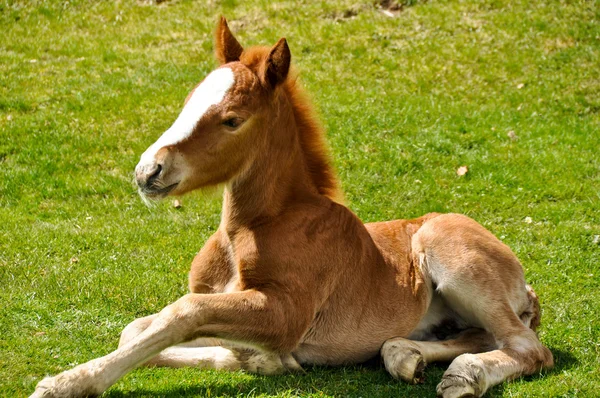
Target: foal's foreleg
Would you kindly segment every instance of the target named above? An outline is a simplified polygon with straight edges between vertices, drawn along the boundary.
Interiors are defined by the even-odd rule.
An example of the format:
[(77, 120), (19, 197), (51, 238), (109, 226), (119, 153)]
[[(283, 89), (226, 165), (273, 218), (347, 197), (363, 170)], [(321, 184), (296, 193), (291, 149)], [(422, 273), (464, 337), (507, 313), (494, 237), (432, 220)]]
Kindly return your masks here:
[(241, 370), (264, 375), (271, 375), (284, 373), (288, 371), (298, 371), (302, 369), (291, 354), (280, 355), (274, 352), (269, 352), (252, 348), (246, 348), (237, 346), (231, 347), (216, 346), (212, 347), (204, 347), (175, 346), (166, 349), (145, 363), (146, 366), (170, 367), (178, 368), (183, 367), (194, 367), (198, 369), (213, 369), (233, 371)]
[[(136, 319), (125, 327), (120, 336), (119, 347), (123, 346), (143, 333), (151, 324), (153, 320), (157, 318), (158, 314), (154, 314), (148, 316)], [(196, 339), (178, 344), (179, 347), (214, 347), (223, 345), (223, 341), (217, 338), (201, 337)]]
[(142, 333), (130, 340), (108, 355), (93, 360), (51, 378), (46, 378), (39, 383), (32, 397), (79, 397), (99, 395), (113, 384), (127, 372), (149, 360), (170, 346), (202, 336), (215, 336), (262, 345), (267, 349), (283, 352), (291, 350), (290, 343), (282, 333), (289, 328), (283, 317), (286, 311), (277, 299), (256, 291), (247, 291), (227, 294), (189, 294), (162, 310)]
[[(235, 355), (229, 350), (219, 346), (223, 344), (219, 339), (202, 337), (188, 342), (181, 343), (176, 346), (167, 348), (143, 364), (142, 366), (187, 367), (194, 367), (202, 369), (211, 369), (234, 370), (243, 369), (242, 365)], [(157, 318), (158, 314), (154, 314), (149, 316), (138, 318), (126, 326), (121, 334), (119, 345), (121, 347), (133, 340), (143, 333), (152, 323)]]
[[(301, 370), (300, 366), (291, 355), (283, 356), (278, 354), (244, 346), (214, 338), (200, 337), (165, 349), (142, 365), (152, 367), (171, 367), (175, 368), (186, 367), (194, 367), (198, 369), (214, 369), (234, 371), (240, 370), (267, 375), (279, 374), (289, 370)], [(157, 317), (158, 313), (149, 316), (137, 319), (129, 324), (123, 331), (119, 343), (119, 347), (123, 346), (143, 333)]]

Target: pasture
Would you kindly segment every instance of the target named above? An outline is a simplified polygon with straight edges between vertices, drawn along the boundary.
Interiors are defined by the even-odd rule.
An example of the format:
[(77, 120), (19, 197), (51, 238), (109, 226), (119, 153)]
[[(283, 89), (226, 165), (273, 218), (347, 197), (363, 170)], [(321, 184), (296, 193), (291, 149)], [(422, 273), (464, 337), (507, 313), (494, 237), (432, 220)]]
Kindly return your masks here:
[[(302, 82), (318, 109), (349, 206), (364, 222), (418, 216), (431, 211), (465, 213), (481, 223), (511, 247), (523, 263), (527, 279), (540, 297), (543, 313), (539, 336), (555, 355), (555, 369), (493, 388), (487, 396), (593, 396), (600, 390), (600, 50), (600, 3), (596, 1), (407, 1), (399, 3), (364, 1), (293, 2), (245, 1), (90, 2), (78, 1), (0, 2), (0, 287), (0, 396), (27, 396), (40, 379), (116, 349), (121, 329), (135, 318), (154, 313), (186, 292), (190, 260), (219, 224), (220, 197), (209, 192), (183, 196), (181, 209), (167, 200), (150, 209), (140, 201), (133, 183), (133, 170), (142, 152), (174, 121), (189, 90), (215, 67), (212, 36), (218, 15), (225, 15), (242, 45), (272, 44), (285, 35)], [(430, 365), (423, 385), (410, 386), (394, 380), (377, 363), (339, 368), (311, 367), (307, 373), (272, 377), (189, 369), (140, 369), (126, 376), (106, 393), (107, 397), (205, 396), (278, 397), (347, 397), (432, 396), (445, 367)]]

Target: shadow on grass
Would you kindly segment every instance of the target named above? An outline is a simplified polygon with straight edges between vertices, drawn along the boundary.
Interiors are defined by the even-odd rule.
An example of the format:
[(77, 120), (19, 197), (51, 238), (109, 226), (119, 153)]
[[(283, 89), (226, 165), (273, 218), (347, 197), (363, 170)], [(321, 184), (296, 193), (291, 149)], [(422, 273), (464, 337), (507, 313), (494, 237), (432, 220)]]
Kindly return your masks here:
[[(369, 363), (361, 365), (342, 367), (306, 367), (306, 373), (300, 373), (277, 376), (259, 376), (238, 372), (232, 373), (212, 371), (197, 371), (192, 379), (189, 372), (185, 372), (184, 380), (179, 380), (173, 385), (166, 386), (167, 383), (157, 383), (157, 387), (142, 386), (136, 387), (126, 379), (127, 389), (120, 389), (118, 384), (102, 396), (109, 398), (173, 397), (243, 396), (280, 395), (285, 397), (310, 395), (321, 397), (435, 397), (435, 387), (443, 372), (444, 368), (433, 366), (427, 372), (427, 381), (423, 384), (415, 386), (394, 380), (379, 363)], [(172, 374), (168, 379), (173, 380)]]
[[(426, 380), (424, 384), (413, 386), (392, 379), (377, 360), (362, 365), (332, 368), (328, 367), (307, 367), (305, 374), (291, 374), (279, 376), (260, 376), (237, 372), (232, 373), (228, 372), (172, 369), (151, 370), (147, 369), (137, 371), (126, 377), (127, 389), (121, 389), (119, 385), (107, 392), (104, 396), (108, 398), (175, 397), (240, 396), (278, 395), (287, 396), (302, 396), (311, 395), (325, 397), (329, 396), (360, 397), (435, 397), (435, 388), (448, 364), (433, 364), (426, 369)], [(526, 377), (523, 381), (532, 381), (571, 368), (579, 362), (569, 352), (553, 349), (556, 364), (553, 369)], [(507, 383), (503, 383), (491, 389), (485, 396), (492, 397), (499, 397), (503, 395)], [(156, 381), (156, 387), (141, 386), (135, 379), (142, 380), (150, 379)]]
[(553, 369), (552, 369), (547, 372), (548, 374), (557, 373), (562, 371), (573, 367), (579, 363), (575, 356), (573, 356), (570, 352), (562, 350), (550, 348), (554, 356), (555, 365)]
[(570, 369), (576, 366), (579, 362), (576, 357), (567, 351), (557, 349), (553, 349), (549, 347), (554, 357), (554, 367), (535, 374), (523, 377), (523, 380), (527, 381), (534, 380), (545, 377), (546, 375), (550, 376), (556, 374), (561, 373), (565, 370)]

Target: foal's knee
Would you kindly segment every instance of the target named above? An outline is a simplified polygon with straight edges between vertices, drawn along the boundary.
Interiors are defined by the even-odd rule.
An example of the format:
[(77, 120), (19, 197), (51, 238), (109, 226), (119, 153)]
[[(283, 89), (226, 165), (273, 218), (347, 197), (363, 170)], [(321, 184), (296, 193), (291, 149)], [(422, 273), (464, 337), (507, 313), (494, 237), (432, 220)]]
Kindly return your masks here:
[(125, 327), (121, 333), (119, 344), (119, 348), (125, 344), (133, 339), (142, 333), (152, 322), (156, 315), (153, 315), (145, 317), (136, 319)]

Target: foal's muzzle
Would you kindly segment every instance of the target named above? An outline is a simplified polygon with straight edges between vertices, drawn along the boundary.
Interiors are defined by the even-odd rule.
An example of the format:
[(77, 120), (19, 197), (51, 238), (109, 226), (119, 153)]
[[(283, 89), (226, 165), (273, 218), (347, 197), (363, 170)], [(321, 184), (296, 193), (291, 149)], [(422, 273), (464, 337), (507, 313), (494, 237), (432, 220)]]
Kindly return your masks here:
[(162, 164), (153, 164), (151, 165), (138, 165), (135, 170), (136, 182), (139, 188), (142, 189), (153, 185), (159, 178), (162, 173), (163, 169)]
[(154, 164), (152, 165), (138, 165), (135, 172), (136, 176), (136, 182), (141, 192), (149, 196), (165, 196), (179, 184), (177, 183), (166, 185), (162, 182), (163, 170), (163, 166), (160, 164)]

